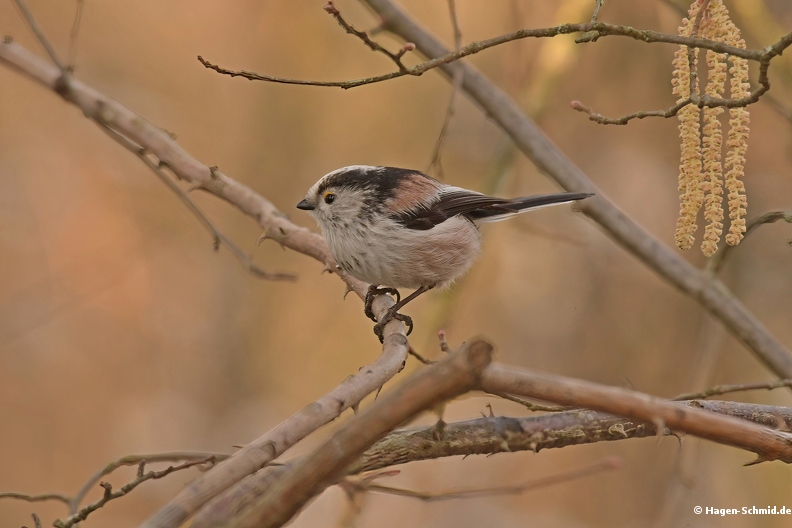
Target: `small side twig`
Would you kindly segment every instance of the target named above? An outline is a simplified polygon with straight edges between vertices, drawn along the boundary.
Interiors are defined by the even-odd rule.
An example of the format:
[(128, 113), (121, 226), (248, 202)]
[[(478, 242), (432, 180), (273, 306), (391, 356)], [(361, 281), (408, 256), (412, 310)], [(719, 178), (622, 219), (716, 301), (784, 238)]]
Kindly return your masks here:
[[(464, 76), (464, 72), (462, 68), (455, 68), (452, 81), (452, 92), (450, 97), (441, 129), (434, 147), (430, 162), (427, 167), (426, 172), (428, 173), (433, 167), (437, 167), (439, 179), (444, 180), (444, 174), (441, 157), (442, 149), (448, 133), (449, 126), (455, 112), (456, 102), (457, 98)], [(449, 9), (454, 35), (454, 49), (459, 50), (462, 45), (462, 35), (457, 16), (455, 0), (448, 0)]]
[(561, 412), (573, 409), (572, 407), (547, 405), (538, 404), (508, 393), (490, 393), (493, 395), (509, 401), (517, 403), (534, 412)]
[(227, 459), (229, 455), (222, 454), (195, 452), (167, 452), (163, 453), (159, 453), (139, 455), (129, 455), (116, 460), (108, 464), (93, 474), (80, 489), (74, 497), (68, 500), (70, 511), (70, 515), (76, 514), (84, 499), (94, 486), (100, 482), (102, 478), (110, 474), (120, 467), (138, 465), (142, 462), (151, 463), (166, 462), (193, 461), (201, 461), (202, 465), (208, 462), (216, 463)]
[(410, 490), (380, 485), (371, 483), (366, 485), (364, 489), (368, 491), (400, 496), (430, 502), (457, 499), (519, 494), (527, 491), (550, 486), (582, 478), (606, 471), (619, 469), (623, 463), (619, 457), (609, 457), (597, 463), (581, 468), (559, 474), (532, 480), (518, 485), (435, 493)]
[(77, 49), (77, 44), (81, 23), (84, 4), (84, 0), (77, 0), (77, 5), (74, 19), (69, 39), (68, 70), (73, 72), (75, 68)]
[[(788, 223), (792, 223), (792, 211), (772, 211), (749, 220), (746, 225), (746, 230), (743, 236), (744, 238), (754, 231), (760, 226), (766, 224), (774, 223), (780, 220), (783, 220)], [(727, 256), (731, 254), (733, 248), (738, 247), (726, 244), (712, 256), (707, 265), (707, 269), (710, 273), (717, 274), (722, 267)]]
[(171, 191), (173, 191), (188, 209), (199, 221), (212, 236), (215, 250), (218, 250), (221, 245), (226, 247), (243, 266), (248, 271), (260, 278), (268, 280), (285, 281), (293, 281), (297, 279), (293, 274), (267, 272), (256, 265), (251, 256), (217, 228), (214, 224), (180, 186), (162, 170), (162, 163), (156, 160), (146, 150), (107, 125), (102, 125), (102, 129), (110, 137), (128, 150), (136, 154), (140, 160), (144, 162)]
[(324, 8), (327, 13), (331, 14), (341, 27), (349, 34), (353, 35), (358, 38), (368, 47), (373, 51), (381, 53), (387, 56), (394, 62), (401, 72), (407, 72), (407, 67), (402, 63), (401, 59), (406, 52), (414, 50), (414, 45), (407, 43), (396, 53), (391, 52), (369, 37), (367, 32), (357, 29), (346, 21), (332, 1), (328, 1)]
[(595, 0), (595, 5), (593, 13), (590, 22), (593, 23), (597, 22), (598, 18), (599, 12), (604, 3), (604, 0)]
[(0, 499), (14, 499), (29, 502), (40, 502), (52, 500), (63, 502), (68, 506), (71, 502), (71, 498), (65, 495), (56, 493), (50, 493), (31, 495), (14, 492), (0, 492)]
[(787, 387), (792, 388), (792, 379), (783, 379), (772, 382), (763, 382), (740, 384), (726, 384), (718, 385), (697, 393), (687, 393), (681, 394), (672, 399), (675, 401), (705, 399), (709, 397), (738, 392), (757, 390), (773, 390)]
[(22, 16), (22, 17), (38, 41), (42, 45), (52, 61), (63, 73), (67, 73), (67, 68), (60, 59), (55, 50), (33, 16), (26, 3), (25, 0), (12, 0)]

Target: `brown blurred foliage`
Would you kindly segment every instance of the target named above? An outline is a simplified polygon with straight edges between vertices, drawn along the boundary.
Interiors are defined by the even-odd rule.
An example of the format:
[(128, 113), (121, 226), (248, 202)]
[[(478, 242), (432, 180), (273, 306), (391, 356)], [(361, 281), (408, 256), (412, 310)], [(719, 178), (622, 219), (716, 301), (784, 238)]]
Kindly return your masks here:
[[(298, 283), (266, 283), (246, 273), (226, 250), (214, 254), (210, 237), (174, 196), (133, 155), (117, 146), (70, 106), (10, 70), (0, 70), (0, 491), (73, 493), (95, 469), (125, 454), (177, 450), (230, 451), (280, 422), (379, 354), (379, 345), (357, 299), (342, 300), (344, 285), (311, 260), (267, 242), (256, 249), (257, 227), (233, 208), (209, 196), (193, 197), (221, 229), (254, 254), (262, 268), (299, 273)], [(77, 49), (76, 76), (172, 132), (189, 152), (271, 199), (295, 221), (315, 229), (309, 217), (294, 208), (310, 184), (330, 170), (354, 163), (426, 168), (450, 97), (450, 85), (436, 73), (349, 90), (272, 85), (219, 76), (194, 60), (198, 54), (223, 66), (297, 78), (342, 80), (390, 71), (391, 64), (342, 31), (322, 9), (323, 1), (169, 2), (86, 1)], [(454, 344), (479, 333), (498, 343), (500, 360), (668, 396), (718, 383), (769, 380), (772, 376), (699, 308), (614, 244), (583, 217), (557, 207), (484, 228), (486, 252), (468, 276), (447, 293), (429, 293), (407, 308), (417, 323), (410, 342), (425, 355), (437, 355), (436, 332), (443, 328)], [(414, 464), (383, 484), (426, 490), (509, 484), (579, 466), (608, 453), (624, 456), (624, 470), (516, 496), (426, 504), (395, 497), (369, 497), (358, 526), (659, 526), (704, 525), (692, 512), (694, 505), (724, 508), (791, 504), (792, 472), (780, 463), (743, 468), (749, 454), (698, 440), (665, 438), (568, 448), (558, 451)], [(678, 141), (675, 120), (647, 120), (605, 129), (568, 108), (575, 98), (610, 116), (671, 105), (671, 47), (614, 38), (576, 47), (572, 37), (512, 42), (469, 59), (515, 98), (616, 203), (658, 237), (672, 245), (677, 206)], [(556, 190), (474, 106), (460, 97), (442, 156), (447, 182), (507, 197)], [(723, 278), (782, 342), (792, 343), (788, 309), (792, 283), (789, 227), (781, 223), (761, 228), (734, 250)], [(792, 206), (792, 125), (762, 101), (754, 107), (746, 176), (750, 215)], [(464, 43), (517, 29), (589, 20), (590, 0), (473, 2), (456, 0)], [(792, 6), (783, 0), (726, 1), (751, 48), (767, 45), (792, 27)], [(183, 474), (145, 485), (91, 517), (86, 526), (134, 526), (175, 493), (190, 476)], [(609, 0), (600, 19), (675, 33), (681, 16), (665, 2)], [(29, 2), (51, 40), (66, 55), (75, 3), (41, 0)], [(333, 488), (312, 504), (292, 526), (333, 526), (347, 508), (342, 492)], [(62, 504), (0, 503), (0, 526), (22, 526), (34, 510), (46, 520), (65, 514)], [(446, 2), (403, 2), (421, 22), (452, 43)], [(448, 407), (447, 421), (477, 416), (489, 401), (497, 414), (523, 413), (519, 406), (500, 400), (469, 398)], [(40, 49), (9, 2), (0, 3), (0, 32), (33, 49)], [(792, 108), (792, 58), (774, 60), (772, 95)], [(740, 517), (705, 519), (718, 527), (785, 526), (786, 518)], [(336, 3), (357, 27), (374, 27), (374, 17), (352, 0)], [(789, 393), (745, 394), (746, 400), (789, 405)], [(110, 480), (121, 484), (133, 475), (131, 470)], [(703, 266), (704, 257), (690, 252), (684, 256)]]

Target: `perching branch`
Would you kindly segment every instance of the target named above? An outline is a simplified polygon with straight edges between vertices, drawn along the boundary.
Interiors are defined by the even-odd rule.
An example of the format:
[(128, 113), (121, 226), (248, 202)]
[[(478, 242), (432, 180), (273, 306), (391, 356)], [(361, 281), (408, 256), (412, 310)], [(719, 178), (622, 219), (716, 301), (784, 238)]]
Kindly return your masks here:
[[(60, 70), (15, 43), (8, 37), (0, 45), (0, 62), (56, 93), (79, 108), (88, 117), (104, 128), (108, 127), (135, 144), (139, 145), (165, 165), (181, 179), (188, 182), (195, 188), (209, 192), (231, 203), (244, 213), (252, 217), (261, 225), (268, 237), (288, 248), (315, 258), (346, 282), (348, 290), (353, 291), (362, 299), (365, 295), (367, 285), (338, 269), (322, 237), (293, 223), (270, 202), (246, 186), (198, 161), (178, 145), (169, 134), (130, 109), (91, 88), (71, 76), (63, 76)], [(407, 345), (404, 326), (395, 319), (386, 326), (383, 353), (375, 362), (362, 368), (359, 373), (343, 381), (339, 386), (268, 433), (241, 450), (217, 469), (203, 475), (185, 489), (151, 521), (179, 525), (211, 497), (268, 463), (313, 431), (336, 418), (343, 411), (358, 404), (367, 395), (379, 388), (400, 371), (407, 356)], [(394, 302), (390, 296), (381, 295), (374, 298), (374, 313), (381, 317)]]

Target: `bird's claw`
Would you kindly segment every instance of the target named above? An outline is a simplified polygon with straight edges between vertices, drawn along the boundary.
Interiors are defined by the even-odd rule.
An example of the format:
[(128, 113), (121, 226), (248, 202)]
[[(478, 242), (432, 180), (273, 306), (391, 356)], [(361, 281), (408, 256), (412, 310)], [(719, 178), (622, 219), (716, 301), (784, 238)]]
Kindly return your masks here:
[(384, 341), (384, 328), (386, 324), (395, 319), (404, 323), (407, 327), (406, 335), (410, 335), (413, 330), (413, 322), (410, 317), (399, 313), (392, 309), (396, 306), (394, 306), (383, 316), (382, 320), (377, 323), (374, 327), (374, 332), (382, 344)]
[(372, 284), (367, 291), (364, 302), (364, 312), (367, 317), (376, 322), (377, 320), (373, 312), (372, 305), (375, 296), (382, 294), (391, 294), (396, 296), (396, 300), (397, 304), (401, 300), (399, 292), (395, 288), (383, 287), (381, 288)]

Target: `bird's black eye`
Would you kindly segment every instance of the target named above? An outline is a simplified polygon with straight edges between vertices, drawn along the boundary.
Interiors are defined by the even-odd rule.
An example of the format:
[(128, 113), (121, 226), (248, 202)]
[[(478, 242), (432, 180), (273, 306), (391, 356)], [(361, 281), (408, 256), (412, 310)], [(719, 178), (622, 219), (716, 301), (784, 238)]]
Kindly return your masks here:
[(335, 200), (336, 196), (333, 192), (328, 192), (324, 194), (324, 199), (325, 203), (330, 204)]

